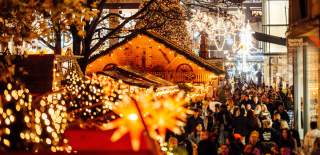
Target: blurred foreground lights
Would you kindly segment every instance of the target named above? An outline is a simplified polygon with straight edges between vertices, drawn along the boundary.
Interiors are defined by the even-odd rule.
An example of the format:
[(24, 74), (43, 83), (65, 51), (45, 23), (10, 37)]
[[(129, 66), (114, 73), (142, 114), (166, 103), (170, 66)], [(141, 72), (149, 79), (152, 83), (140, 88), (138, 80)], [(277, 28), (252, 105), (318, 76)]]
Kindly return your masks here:
[(116, 129), (111, 138), (111, 141), (116, 141), (126, 134), (129, 133), (131, 140), (131, 144), (134, 151), (138, 151), (140, 147), (140, 139), (141, 135), (144, 131), (148, 131), (151, 137), (156, 140), (160, 139), (163, 140), (166, 134), (166, 130), (170, 130), (177, 134), (181, 134), (181, 129), (185, 123), (187, 114), (193, 113), (185, 107), (188, 101), (186, 98), (184, 93), (182, 92), (175, 95), (169, 95), (157, 96), (153, 89), (148, 89), (129, 95), (123, 95), (123, 99), (116, 105), (113, 106), (113, 111), (120, 117), (107, 123), (102, 124), (100, 127), (103, 130), (107, 130)]

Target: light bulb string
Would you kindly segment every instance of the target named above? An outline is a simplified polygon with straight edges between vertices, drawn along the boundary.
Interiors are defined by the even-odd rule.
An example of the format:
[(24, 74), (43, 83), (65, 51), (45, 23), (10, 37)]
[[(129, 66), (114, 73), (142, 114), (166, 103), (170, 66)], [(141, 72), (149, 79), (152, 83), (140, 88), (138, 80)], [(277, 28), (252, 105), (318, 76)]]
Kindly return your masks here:
[(65, 92), (64, 91), (64, 89), (60, 89), (56, 90), (52, 90), (45, 93), (39, 96), (38, 96), (32, 101), (33, 105), (40, 105), (35, 103), (39, 103), (44, 97), (50, 96), (48, 95), (53, 95), (61, 93)]

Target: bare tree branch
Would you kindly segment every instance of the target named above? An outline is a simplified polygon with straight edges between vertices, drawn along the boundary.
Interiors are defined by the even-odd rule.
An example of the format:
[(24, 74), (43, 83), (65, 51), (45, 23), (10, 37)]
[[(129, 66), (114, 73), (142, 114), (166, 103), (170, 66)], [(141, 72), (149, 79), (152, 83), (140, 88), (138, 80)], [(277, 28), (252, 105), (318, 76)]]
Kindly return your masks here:
[(103, 30), (109, 30), (107, 31), (114, 30), (116, 28), (112, 28), (102, 27), (97, 29), (96, 28), (95, 32), (99, 32), (98, 33)]
[(133, 15), (124, 20), (121, 24), (116, 27), (117, 28), (111, 31), (105, 36), (99, 40), (99, 42), (93, 46), (90, 50), (91, 51), (87, 51), (90, 53), (86, 53), (89, 55), (87, 56), (90, 56), (92, 52), (98, 49), (108, 38), (112, 36), (116, 33), (121, 29), (128, 23), (133, 19), (134, 19), (144, 12), (145, 11), (146, 11), (149, 6), (155, 2), (155, 0), (150, 0), (146, 5)]
[(55, 47), (45, 40), (45, 39), (41, 37), (37, 38), (48, 47), (53, 50), (55, 50)]
[(109, 13), (103, 17), (98, 21), (99, 23), (113, 16), (118, 17), (124, 20), (128, 17), (121, 16), (120, 14), (116, 13)]
[(103, 12), (104, 4), (104, 0), (100, 0), (99, 5), (98, 3), (98, 8), (99, 12), (97, 16), (89, 23), (91, 24), (87, 23), (88, 29), (85, 30), (89, 30), (87, 32), (87, 37), (92, 38), (94, 34), (94, 32), (98, 24), (100, 23), (99, 20), (101, 17)]

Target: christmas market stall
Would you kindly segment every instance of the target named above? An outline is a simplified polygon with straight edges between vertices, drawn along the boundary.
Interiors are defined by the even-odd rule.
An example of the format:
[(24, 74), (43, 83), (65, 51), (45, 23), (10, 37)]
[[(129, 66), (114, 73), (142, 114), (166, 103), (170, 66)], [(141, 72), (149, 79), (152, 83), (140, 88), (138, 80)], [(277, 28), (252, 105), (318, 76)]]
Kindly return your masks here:
[(218, 85), (218, 77), (224, 73), (223, 69), (212, 65), (205, 60), (197, 56), (192, 52), (186, 49), (181, 48), (171, 41), (156, 34), (155, 32), (140, 31), (130, 35), (122, 41), (107, 49), (91, 57), (86, 71), (87, 74), (97, 73), (106, 70), (110, 65), (114, 66), (125, 67), (134, 70), (155, 75), (173, 83), (208, 83), (210, 82), (216, 86)]

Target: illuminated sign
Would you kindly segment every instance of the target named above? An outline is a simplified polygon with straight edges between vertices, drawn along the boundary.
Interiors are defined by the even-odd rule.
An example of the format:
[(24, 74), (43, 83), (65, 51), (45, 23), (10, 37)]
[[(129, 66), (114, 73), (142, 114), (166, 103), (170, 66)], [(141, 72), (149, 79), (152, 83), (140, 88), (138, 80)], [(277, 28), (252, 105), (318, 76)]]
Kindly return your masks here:
[(305, 42), (304, 43), (304, 38), (289, 38), (288, 40), (287, 38), (287, 43), (288, 47), (300, 47), (308, 44)]

